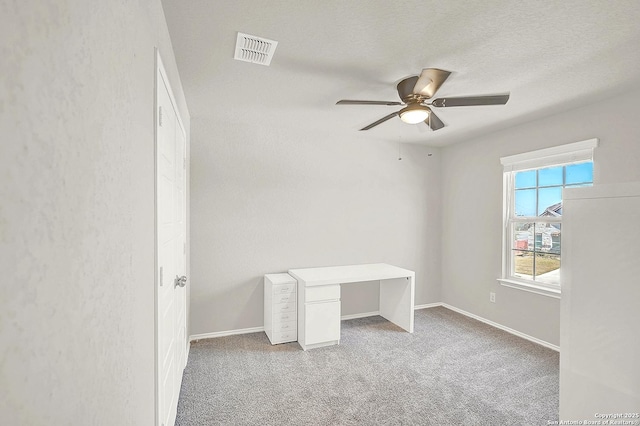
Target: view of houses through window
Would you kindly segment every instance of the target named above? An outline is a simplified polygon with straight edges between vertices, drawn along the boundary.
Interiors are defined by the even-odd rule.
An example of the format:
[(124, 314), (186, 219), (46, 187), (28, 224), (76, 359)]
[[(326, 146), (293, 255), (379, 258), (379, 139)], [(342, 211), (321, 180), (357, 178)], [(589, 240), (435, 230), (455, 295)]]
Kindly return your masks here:
[(558, 285), (561, 260), (562, 203), (562, 190), (566, 187), (591, 186), (593, 182), (593, 161), (579, 163), (513, 172), (511, 184), (511, 206), (508, 220), (511, 238), (510, 256), (511, 260), (510, 275), (521, 279), (530, 280), (545, 284)]

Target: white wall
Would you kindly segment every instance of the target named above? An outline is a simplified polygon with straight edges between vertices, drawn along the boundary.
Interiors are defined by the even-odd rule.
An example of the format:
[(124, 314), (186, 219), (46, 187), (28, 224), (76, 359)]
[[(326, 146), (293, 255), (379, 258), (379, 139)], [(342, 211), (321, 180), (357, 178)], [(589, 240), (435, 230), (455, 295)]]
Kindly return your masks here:
[(3, 424), (22, 425), (76, 424), (107, 425), (152, 425), (154, 420), (154, 46), (159, 47), (187, 126), (189, 121), (161, 5), (158, 0), (109, 2), (60, 0), (55, 2), (16, 1), (3, 3), (0, 9), (0, 128), (3, 136), (0, 145), (0, 263), (4, 278), (0, 290), (0, 416)]
[[(357, 136), (350, 140), (333, 140), (329, 134), (300, 132), (284, 128), (260, 128), (241, 126), (208, 118), (194, 117), (192, 121), (191, 217), (192, 243), (191, 333), (196, 334), (263, 326), (263, 275), (295, 268), (385, 262), (416, 271), (416, 304), (440, 301), (440, 178), (439, 150), (415, 146), (402, 146), (403, 159), (398, 161), (398, 144), (393, 142), (377, 142)], [(378, 283), (343, 286), (342, 309), (344, 315), (376, 311), (378, 307)]]
[[(500, 157), (592, 138), (599, 138), (600, 146), (595, 150), (594, 179), (596, 183), (640, 181), (640, 123), (637, 104), (640, 92), (635, 91), (606, 100), (599, 99), (592, 104), (442, 149), (442, 221), (443, 225), (442, 264), (442, 301), (459, 308), (555, 345), (559, 345), (560, 300), (501, 286), (496, 280), (501, 274), (502, 208), (502, 168), (499, 161)], [(490, 291), (496, 292), (496, 303), (489, 303)]]

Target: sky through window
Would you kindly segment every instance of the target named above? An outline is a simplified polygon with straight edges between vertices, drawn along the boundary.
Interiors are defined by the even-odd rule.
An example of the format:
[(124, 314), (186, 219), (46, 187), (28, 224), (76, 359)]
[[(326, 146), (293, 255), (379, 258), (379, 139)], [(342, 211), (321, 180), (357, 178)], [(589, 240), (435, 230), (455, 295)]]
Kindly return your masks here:
[(515, 210), (516, 216), (523, 216), (532, 217), (541, 215), (548, 208), (562, 201), (562, 187), (574, 187), (589, 184), (593, 181), (593, 162), (581, 163), (520, 172), (515, 174)]

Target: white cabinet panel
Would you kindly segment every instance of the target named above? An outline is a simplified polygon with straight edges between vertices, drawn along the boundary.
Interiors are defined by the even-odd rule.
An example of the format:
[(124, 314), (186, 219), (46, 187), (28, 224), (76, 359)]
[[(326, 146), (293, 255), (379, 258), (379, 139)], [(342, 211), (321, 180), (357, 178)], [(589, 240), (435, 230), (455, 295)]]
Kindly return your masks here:
[(339, 341), (340, 337), (340, 320), (341, 316), (340, 311), (341, 309), (339, 300), (331, 302), (327, 302), (311, 303), (305, 304), (305, 328), (306, 344), (309, 345), (333, 341)]
[(560, 420), (593, 419), (594, 413), (637, 413), (640, 406), (640, 343), (638, 337), (640, 290), (638, 278), (640, 274), (640, 182), (614, 185), (597, 185), (593, 187), (565, 190), (563, 211), (561, 328), (560, 379)]

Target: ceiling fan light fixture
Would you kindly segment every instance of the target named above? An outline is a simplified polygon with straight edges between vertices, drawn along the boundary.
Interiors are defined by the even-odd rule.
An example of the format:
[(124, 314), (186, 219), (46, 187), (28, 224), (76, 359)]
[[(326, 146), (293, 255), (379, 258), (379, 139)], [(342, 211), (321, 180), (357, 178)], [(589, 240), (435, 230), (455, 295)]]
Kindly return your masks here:
[(417, 104), (411, 104), (406, 107), (400, 111), (400, 119), (404, 122), (410, 124), (416, 124), (422, 122), (426, 120), (429, 114), (429, 110), (425, 107), (421, 105)]
[(509, 93), (489, 95), (453, 97), (447, 97), (434, 99), (435, 94), (452, 72), (435, 68), (424, 68), (419, 76), (413, 76), (405, 78), (398, 82), (396, 86), (397, 92), (401, 101), (343, 100), (338, 101), (337, 104), (368, 105), (385, 105), (389, 106), (404, 105), (403, 109), (389, 114), (359, 130), (364, 131), (369, 130), (395, 117), (399, 117), (404, 123), (415, 124), (423, 122), (433, 131), (444, 128), (446, 124), (433, 112), (432, 107), (455, 107), (489, 105), (505, 105), (510, 97)]

